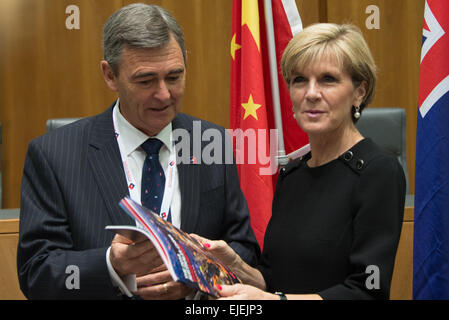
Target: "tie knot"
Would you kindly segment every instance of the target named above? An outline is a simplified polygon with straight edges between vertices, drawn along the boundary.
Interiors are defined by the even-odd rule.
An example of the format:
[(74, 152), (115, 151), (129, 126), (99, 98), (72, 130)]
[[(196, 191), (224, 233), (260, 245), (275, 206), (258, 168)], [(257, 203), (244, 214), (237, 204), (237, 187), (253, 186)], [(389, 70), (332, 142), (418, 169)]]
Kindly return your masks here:
[(163, 142), (158, 139), (154, 138), (150, 138), (147, 140), (141, 145), (144, 150), (147, 154), (148, 155), (158, 155), (159, 153), (160, 147), (161, 149)]

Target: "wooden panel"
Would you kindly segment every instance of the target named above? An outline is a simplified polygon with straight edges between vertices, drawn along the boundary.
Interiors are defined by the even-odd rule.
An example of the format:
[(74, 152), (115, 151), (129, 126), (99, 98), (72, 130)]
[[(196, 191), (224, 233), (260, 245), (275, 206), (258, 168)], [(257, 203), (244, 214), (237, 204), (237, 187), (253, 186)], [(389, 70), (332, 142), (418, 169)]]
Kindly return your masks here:
[[(122, 1), (100, 0), (93, 1), (69, 0), (50, 1), (46, 0), (1, 0), (0, 5), (0, 37), (1, 41), (0, 62), (0, 118), (3, 128), (2, 144), (3, 204), (5, 208), (19, 207), (19, 190), (25, 155), (29, 141), (45, 132), (45, 123), (48, 118), (61, 117), (76, 117), (92, 115), (105, 109), (115, 98), (114, 94), (108, 90), (100, 73), (100, 61), (102, 57), (101, 40), (102, 25), (109, 15), (121, 6)], [(67, 5), (78, 5), (80, 12), (80, 30), (67, 30), (65, 21), (68, 16), (65, 12)]]
[(414, 222), (403, 222), (401, 236), (396, 257), (395, 264), (390, 292), (390, 299), (395, 300), (412, 300), (413, 278), (413, 240)]
[[(300, 14), (303, 25), (303, 27), (305, 27), (311, 24), (321, 22), (325, 22), (320, 20), (320, 8), (321, 4), (319, 3), (323, 0), (296, 0), (297, 7)], [(323, 19), (327, 19), (326, 15)]]
[[(361, 0), (353, 1), (327, 0), (327, 7), (328, 21), (336, 23), (352, 22), (360, 27), (371, 49), (379, 69), (378, 74), (378, 84), (376, 97), (370, 107), (400, 107), (406, 109), (407, 117), (407, 161), (409, 173), (410, 193), (414, 194), (414, 177), (416, 141), (416, 128), (419, 74), (420, 53), (422, 40), (422, 25), (424, 13), (424, 0), (398, 0), (394, 1), (382, 0)], [(365, 23), (369, 15), (364, 12), (369, 5), (375, 5), (379, 8), (380, 16), (380, 28), (368, 30)]]
[(18, 279), (17, 274), (16, 257), (18, 238), (18, 234), (16, 233), (14, 234), (0, 234), (0, 257), (2, 257), (2, 262), (0, 265), (0, 300), (21, 300), (25, 298), (19, 287)]
[(414, 207), (410, 206), (404, 208), (404, 215), (400, 241), (398, 247), (390, 292), (390, 299), (395, 300), (411, 300), (413, 292), (413, 246), (414, 224)]
[[(158, 1), (142, 1), (149, 4), (156, 4), (165, 8), (176, 18), (184, 33), (187, 52), (187, 76), (186, 89), (182, 108), (184, 112), (216, 123), (229, 128), (230, 53), (232, 1), (226, 0), (191, 0), (187, 1), (171, 0), (160, 0)], [(125, 5), (135, 2), (143, 2), (124, 0)]]
[(19, 219), (6, 219), (4, 220), (0, 220), (0, 234), (11, 233), (18, 233), (19, 231)]
[(414, 220), (414, 208), (412, 207), (405, 207), (404, 211), (404, 215), (403, 220), (409, 222), (413, 222)]

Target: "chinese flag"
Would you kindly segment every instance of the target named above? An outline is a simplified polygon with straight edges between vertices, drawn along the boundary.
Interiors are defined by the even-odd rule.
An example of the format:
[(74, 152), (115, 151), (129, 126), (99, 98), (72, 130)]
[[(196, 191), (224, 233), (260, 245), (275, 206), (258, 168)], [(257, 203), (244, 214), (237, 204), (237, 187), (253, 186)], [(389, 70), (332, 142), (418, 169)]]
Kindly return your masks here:
[[(251, 217), (251, 224), (259, 244), (263, 248), (263, 240), (266, 227), (271, 216), (271, 209), (276, 176), (261, 173), (261, 169), (266, 169), (268, 165), (265, 160), (270, 156), (270, 130), (275, 128), (273, 111), (265, 23), (263, 0), (233, 0), (233, 5), (231, 51), (231, 83), (230, 106), (230, 124), (232, 130), (241, 129), (245, 136), (245, 144), (239, 144), (234, 140), (234, 150), (238, 168), (241, 187), (247, 200)], [(279, 81), (286, 153), (291, 152), (307, 144), (307, 137), (298, 126), (292, 116), (292, 107), (287, 88), (281, 76), (279, 71)], [(293, 4), (297, 14), (295, 0), (272, 0), (273, 16), (276, 38), (276, 49), (278, 62), (280, 60), (283, 50), (292, 36), (291, 24), (285, 10), (285, 3)]]

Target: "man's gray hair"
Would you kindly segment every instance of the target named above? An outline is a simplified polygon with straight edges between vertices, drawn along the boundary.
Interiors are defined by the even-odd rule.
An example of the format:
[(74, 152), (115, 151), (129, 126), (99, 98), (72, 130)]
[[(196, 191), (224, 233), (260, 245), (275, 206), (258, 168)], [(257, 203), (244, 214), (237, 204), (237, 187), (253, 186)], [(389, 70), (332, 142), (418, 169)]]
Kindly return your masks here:
[(137, 49), (160, 48), (168, 44), (172, 34), (182, 50), (185, 63), (186, 60), (186, 53), (184, 37), (181, 29), (174, 17), (168, 11), (161, 7), (156, 5), (149, 5), (142, 3), (136, 3), (124, 7), (115, 12), (105, 23), (103, 31), (103, 44), (104, 58), (110, 65), (115, 75), (118, 75), (119, 63), (124, 46)]

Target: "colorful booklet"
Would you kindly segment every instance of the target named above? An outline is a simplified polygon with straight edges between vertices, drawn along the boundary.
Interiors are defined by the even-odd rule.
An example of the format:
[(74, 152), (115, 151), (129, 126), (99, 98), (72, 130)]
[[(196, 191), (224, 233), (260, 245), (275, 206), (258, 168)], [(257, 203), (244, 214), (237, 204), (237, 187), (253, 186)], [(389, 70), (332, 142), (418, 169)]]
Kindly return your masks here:
[(136, 221), (138, 226), (106, 226), (106, 229), (114, 231), (134, 241), (139, 238), (143, 234), (152, 242), (168, 269), (174, 281), (179, 281), (190, 287), (201, 291), (215, 297), (219, 296), (215, 285), (242, 283), (239, 278), (226, 266), (208, 252), (204, 250), (201, 244), (195, 239), (188, 234), (174, 226), (153, 212), (127, 197), (126, 197), (118, 203), (124, 211), (128, 214)]

